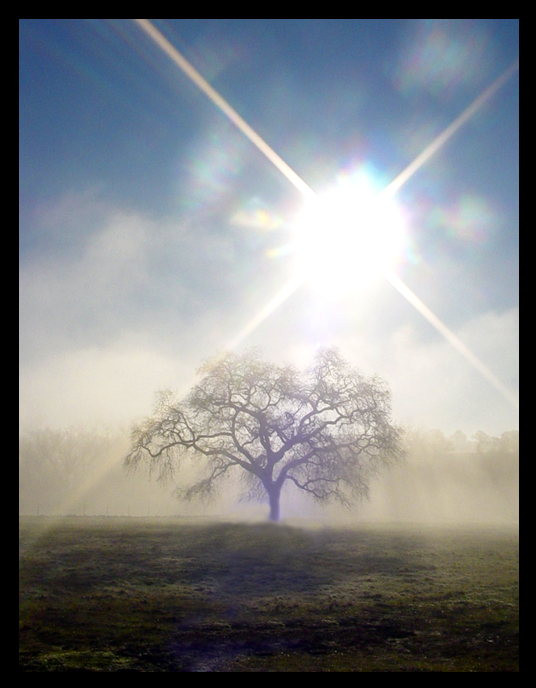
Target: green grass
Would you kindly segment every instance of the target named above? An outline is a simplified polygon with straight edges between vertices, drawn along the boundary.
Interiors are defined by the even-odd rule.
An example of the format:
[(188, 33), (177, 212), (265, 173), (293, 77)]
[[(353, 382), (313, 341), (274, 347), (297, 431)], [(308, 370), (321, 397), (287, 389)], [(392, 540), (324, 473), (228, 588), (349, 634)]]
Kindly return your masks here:
[(354, 529), (305, 529), (273, 524), (189, 523), (134, 519), (64, 519), (56, 522), (43, 519), (20, 518), (19, 666), (22, 671), (468, 671), (519, 671), (518, 594), (518, 532), (486, 529), (433, 529), (368, 526)]

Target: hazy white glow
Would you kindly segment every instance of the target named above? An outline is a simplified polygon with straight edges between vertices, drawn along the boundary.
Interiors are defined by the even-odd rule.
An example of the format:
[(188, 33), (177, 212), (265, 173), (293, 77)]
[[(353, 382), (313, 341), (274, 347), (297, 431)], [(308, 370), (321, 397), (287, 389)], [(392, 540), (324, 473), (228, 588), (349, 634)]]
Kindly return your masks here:
[(335, 188), (308, 201), (296, 224), (295, 230), (296, 234), (295, 244), (300, 272), (303, 278), (323, 289), (341, 289), (363, 284), (393, 268), (400, 257), (405, 237), (403, 215), (394, 198), (379, 198), (370, 177), (360, 174), (358, 179), (350, 178), (341, 180)]
[(224, 350), (233, 350), (237, 347), (263, 322), (302, 285), (303, 281), (299, 276), (293, 279), (268, 302), (242, 329), (226, 346)]
[(442, 334), (449, 343), (495, 387), (514, 408), (519, 409), (519, 403), (517, 397), (507, 388), (454, 333), (394, 274), (386, 271), (383, 276), (415, 307), (418, 312), (422, 314), (435, 329)]

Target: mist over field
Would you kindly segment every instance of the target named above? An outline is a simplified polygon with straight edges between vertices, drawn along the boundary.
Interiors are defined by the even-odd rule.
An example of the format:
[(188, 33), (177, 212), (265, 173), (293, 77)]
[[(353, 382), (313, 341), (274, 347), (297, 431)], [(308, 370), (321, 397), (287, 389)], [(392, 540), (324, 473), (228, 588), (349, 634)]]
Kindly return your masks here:
[[(371, 497), (349, 510), (332, 505), (322, 506), (289, 484), (282, 489), (282, 520), (299, 524), (357, 524), (371, 521), (376, 522), (469, 524), (488, 523), (515, 525), (519, 518), (519, 432), (513, 431), (494, 438), (480, 432), (468, 439), (460, 430), (448, 438), (438, 430), (412, 430), (406, 433), (407, 457), (403, 462), (383, 474), (371, 484)], [(20, 439), (19, 488), (19, 513), (26, 515), (70, 515), (200, 517), (228, 520), (266, 520), (268, 513), (267, 502), (242, 502), (240, 475), (210, 503), (177, 501), (172, 495), (175, 485), (187, 485), (200, 468), (192, 465), (178, 475), (176, 482), (160, 483), (143, 470), (133, 473), (127, 472), (122, 465), (129, 448), (128, 431), (70, 429), (62, 431), (49, 429), (25, 433)]]

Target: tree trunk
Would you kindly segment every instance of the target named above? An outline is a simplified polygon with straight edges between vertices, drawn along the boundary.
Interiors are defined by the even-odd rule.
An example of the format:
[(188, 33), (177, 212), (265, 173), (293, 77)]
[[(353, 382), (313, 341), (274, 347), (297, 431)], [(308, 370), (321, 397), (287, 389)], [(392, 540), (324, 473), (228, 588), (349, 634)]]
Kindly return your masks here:
[(280, 519), (280, 495), (281, 491), (280, 487), (274, 486), (272, 489), (268, 491), (269, 499), (270, 511), (269, 520), (273, 522), (278, 522)]

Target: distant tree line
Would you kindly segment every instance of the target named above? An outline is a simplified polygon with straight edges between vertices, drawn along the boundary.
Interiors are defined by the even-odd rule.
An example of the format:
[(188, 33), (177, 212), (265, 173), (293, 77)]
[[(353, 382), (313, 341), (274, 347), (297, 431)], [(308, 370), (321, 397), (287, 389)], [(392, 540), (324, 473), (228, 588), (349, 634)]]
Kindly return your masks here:
[(19, 513), (31, 515), (97, 515), (141, 515), (166, 514), (173, 505), (172, 501), (163, 499), (162, 490), (138, 476), (127, 477), (122, 467), (122, 460), (128, 441), (128, 432), (117, 429), (97, 428), (89, 429), (72, 427), (65, 429), (54, 429), (48, 428), (25, 432), (19, 439)]
[[(71, 428), (62, 430), (47, 429), (26, 432), (19, 438), (19, 514), (55, 514), (163, 515), (182, 512), (185, 507), (172, 499), (168, 491), (142, 474), (126, 475), (122, 462), (129, 441), (128, 432), (120, 430)], [(370, 507), (383, 500), (386, 518), (425, 516), (442, 508), (447, 512), (451, 502), (465, 500), (464, 508), (468, 511), (474, 506), (478, 513), (497, 511), (507, 506), (509, 517), (514, 519), (518, 504), (519, 468), (519, 433), (516, 429), (494, 437), (480, 431), (469, 437), (460, 429), (448, 437), (439, 429), (421, 430), (406, 427), (404, 435), (406, 461), (393, 472), (385, 474), (372, 490)], [(361, 512), (359, 506), (355, 513), (358, 518)]]
[(462, 431), (458, 430), (448, 438), (438, 429), (424, 431), (406, 430), (406, 449), (410, 457), (425, 459), (428, 464), (433, 466), (434, 462), (430, 463), (430, 459), (439, 460), (438, 468), (444, 468), (449, 464), (463, 467), (465, 460), (468, 466), (473, 467), (478, 466), (482, 475), (491, 481), (499, 484), (504, 481), (517, 483), (519, 471), (519, 431), (515, 430), (505, 432), (498, 436), (491, 436), (481, 431), (477, 431), (469, 439)]
[(460, 429), (450, 436), (437, 429), (425, 430), (406, 428), (404, 440), (406, 452), (406, 460), (404, 465), (387, 474), (373, 497), (383, 507), (382, 517), (391, 520), (403, 519), (416, 521), (441, 520), (464, 522), (517, 522), (519, 513), (519, 432), (515, 430), (506, 432), (495, 438), (480, 431), (468, 438)]

